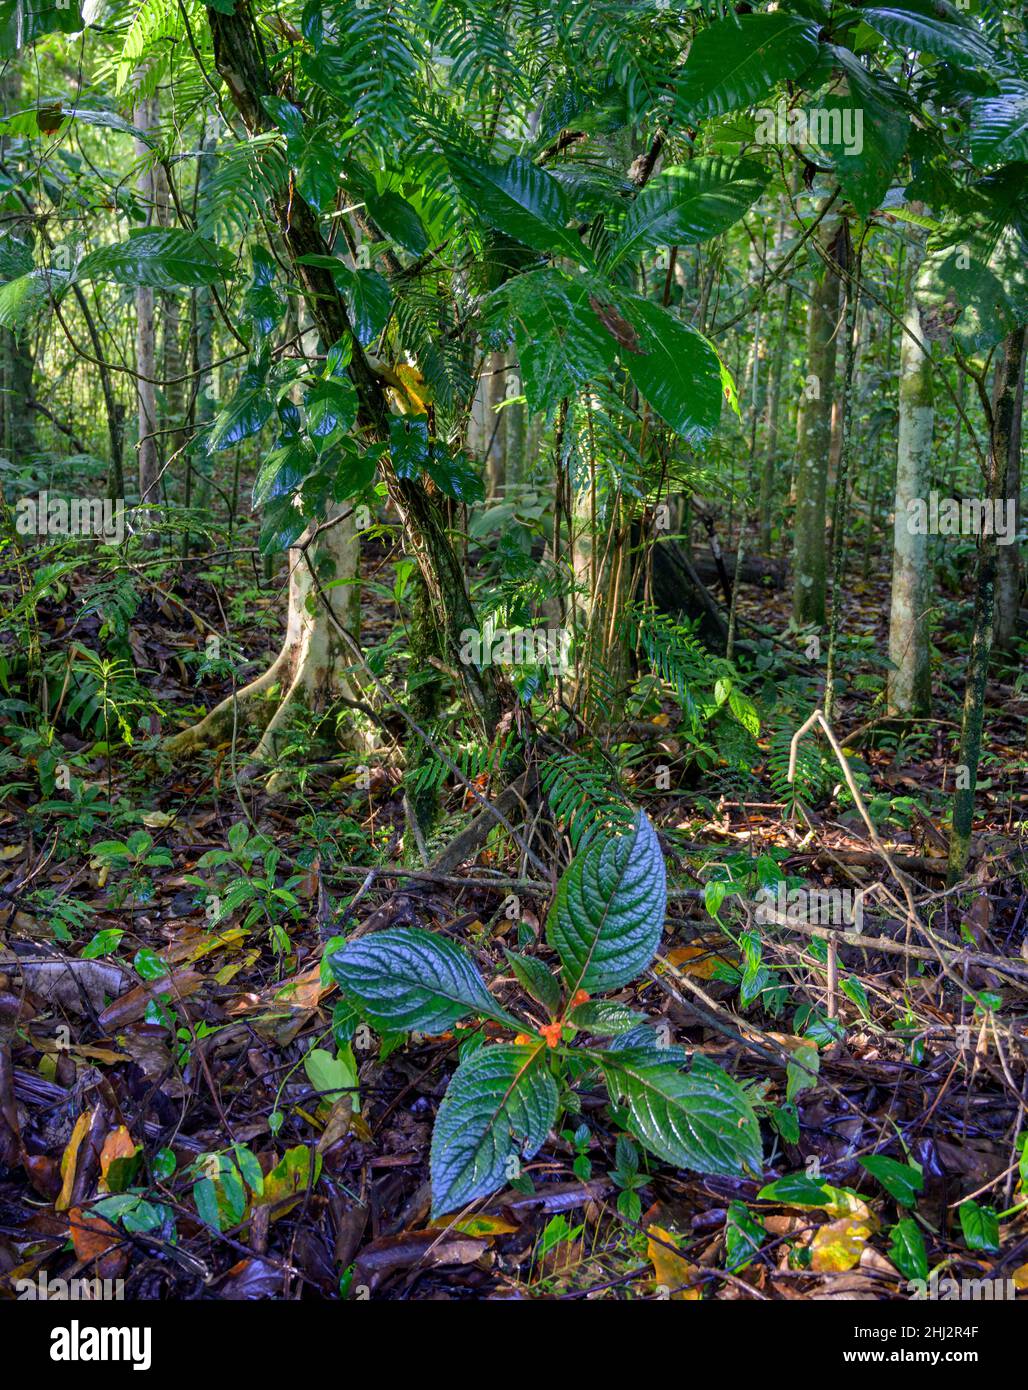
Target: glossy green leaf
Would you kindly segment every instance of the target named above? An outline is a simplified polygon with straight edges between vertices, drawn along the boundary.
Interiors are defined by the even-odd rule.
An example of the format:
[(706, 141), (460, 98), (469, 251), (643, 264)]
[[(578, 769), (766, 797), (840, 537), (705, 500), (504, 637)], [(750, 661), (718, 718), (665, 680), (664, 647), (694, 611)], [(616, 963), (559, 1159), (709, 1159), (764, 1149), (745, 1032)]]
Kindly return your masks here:
[(706, 338), (674, 317), (672, 312), (650, 301), (632, 299), (626, 303), (626, 313), (638, 332), (639, 352), (622, 352), (622, 362), (640, 392), (661, 417), (689, 443), (701, 443), (713, 433), (719, 423), (725, 392), (724, 370), (717, 352)]
[(535, 957), (520, 955), (505, 949), (505, 956), (518, 981), (530, 996), (545, 1007), (551, 1015), (555, 1015), (560, 1006), (561, 996), (560, 984), (543, 962)]
[(526, 158), (516, 156), (500, 165), (450, 151), (448, 158), (451, 170), (464, 196), (483, 223), (539, 251), (559, 253), (581, 259), (584, 255), (580, 240), (566, 225), (570, 218), (570, 208), (563, 188), (558, 180)]
[(885, 1189), (902, 1206), (911, 1207), (915, 1205), (917, 1194), (923, 1190), (924, 1184), (923, 1173), (915, 1166), (895, 1160), (885, 1155), (872, 1155), (859, 1160), (861, 1164)]
[(576, 1027), (601, 1037), (612, 1037), (642, 1026), (648, 1026), (645, 1015), (613, 1000), (589, 1000), (575, 1007), (568, 1019)]
[(911, 1216), (895, 1224), (890, 1233), (889, 1257), (906, 1280), (926, 1280), (929, 1272), (928, 1258), (923, 1235), (917, 1223)]
[(781, 13), (752, 14), (724, 19), (701, 31), (694, 40), (677, 83), (676, 110), (681, 120), (688, 124), (748, 106), (770, 92), (782, 80), (799, 77), (818, 57), (817, 24)]
[(231, 270), (232, 260), (230, 254), (197, 233), (177, 228), (160, 228), (142, 232), (123, 242), (101, 247), (87, 255), (79, 265), (79, 279), (107, 279), (129, 286), (146, 286), (164, 290), (213, 285)]
[(582, 989), (592, 993), (618, 988), (637, 977), (652, 962), (663, 928), (666, 903), (666, 877), (663, 855), (648, 817), (640, 810), (632, 832), (616, 838), (594, 841), (576, 857), (561, 879), (546, 923), (547, 942), (559, 954), (570, 995)]
[(457, 1210), (494, 1191), (518, 1176), (521, 1158), (531, 1158), (541, 1148), (556, 1117), (559, 1091), (545, 1061), (546, 1047), (500, 1045), (483, 1047), (471, 1055), (455, 1072), (437, 1114), (431, 1147), (432, 1216)]
[(613, 1105), (627, 1105), (631, 1132), (656, 1156), (674, 1165), (703, 1173), (735, 1176), (761, 1170), (762, 1154), (759, 1123), (747, 1094), (732, 1077), (700, 1054), (695, 1056), (688, 1072), (681, 1071), (676, 1065), (656, 1062), (651, 1051), (625, 1051), (599, 1053), (600, 1063)]
[(1028, 161), (1028, 82), (1006, 78), (999, 81), (999, 94), (976, 100), (972, 105), (970, 138), (972, 157), (976, 165), (987, 166), (1012, 161)]
[(997, 54), (982, 34), (970, 25), (952, 23), (925, 12), (919, 13), (902, 5), (862, 7), (859, 12), (864, 23), (899, 47), (932, 54), (960, 64), (976, 64), (986, 66), (997, 63)]
[(992, 1253), (998, 1253), (1000, 1248), (998, 1215), (994, 1209), (982, 1206), (972, 1199), (962, 1203), (958, 1209), (961, 1227), (966, 1245), (970, 1250), (980, 1250)]
[(330, 957), (330, 968), (343, 993), (360, 1007), (363, 1015), (377, 1030), (441, 1033), (474, 1011), (521, 1027), (494, 1002), (479, 973), (466, 954), (443, 937), (417, 928), (382, 930), (353, 941)]
[(761, 166), (752, 162), (729, 163), (718, 159), (696, 158), (687, 164), (668, 168), (641, 191), (631, 206), (613, 250), (610, 265), (615, 266), (624, 259), (636, 259), (643, 250), (662, 245), (685, 245), (701, 242), (719, 234), (738, 221), (765, 189), (769, 176)]

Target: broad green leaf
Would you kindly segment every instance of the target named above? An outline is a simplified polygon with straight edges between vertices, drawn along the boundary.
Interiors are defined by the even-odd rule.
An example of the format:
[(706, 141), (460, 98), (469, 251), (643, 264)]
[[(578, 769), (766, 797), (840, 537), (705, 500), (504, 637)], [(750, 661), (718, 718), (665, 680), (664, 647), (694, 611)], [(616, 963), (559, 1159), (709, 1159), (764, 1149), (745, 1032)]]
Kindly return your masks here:
[(744, 1203), (735, 1200), (729, 1204), (725, 1232), (726, 1268), (735, 1273), (747, 1267), (759, 1252), (768, 1234), (762, 1222), (750, 1214)]
[(262, 364), (255, 363), (245, 368), (234, 396), (214, 419), (206, 439), (206, 450), (211, 453), (227, 448), (258, 433), (274, 414), (274, 401), (264, 379), (265, 373)]
[(262, 554), (275, 554), (284, 552), (293, 546), (307, 528), (309, 520), (294, 504), (291, 496), (272, 499), (266, 504), (263, 516), (259, 547)]
[(381, 194), (369, 194), (366, 199), (369, 213), (382, 232), (392, 241), (415, 256), (421, 256), (428, 248), (428, 236), (420, 217), (414, 207), (395, 191), (388, 191)]
[(972, 105), (970, 138), (972, 158), (977, 166), (988, 166), (1011, 161), (1028, 161), (1028, 83), (1014, 79), (1000, 79), (998, 95), (977, 99)]
[(0, 288), (0, 326), (16, 331), (24, 326), (34, 315), (42, 310), (55, 299), (59, 299), (71, 280), (70, 272), (54, 269), (35, 269), (10, 281)]
[(613, 1000), (589, 1000), (575, 1007), (568, 1019), (574, 1026), (601, 1037), (612, 1037), (642, 1026), (649, 1026), (645, 1015)]
[(612, 1103), (627, 1105), (631, 1132), (653, 1153), (670, 1164), (703, 1173), (737, 1176), (747, 1171), (759, 1172), (762, 1160), (759, 1124), (748, 1096), (734, 1079), (702, 1055), (696, 1055), (688, 1072), (683, 1072), (675, 1065), (655, 1062), (651, 1052), (608, 1051), (598, 1055)]
[(163, 290), (212, 285), (225, 276), (232, 267), (231, 255), (197, 233), (177, 228), (162, 228), (141, 232), (124, 242), (98, 248), (82, 260), (78, 273), (80, 279), (107, 279), (129, 286), (148, 286)]
[(13, 58), (26, 46), (34, 43), (38, 38), (55, 31), (70, 34), (79, 33), (83, 27), (79, 4), (74, 0), (62, 4), (59, 0), (0, 0), (0, 59), (7, 60)]
[(612, 254), (610, 269), (626, 258), (635, 259), (643, 250), (661, 245), (685, 245), (703, 241), (719, 234), (737, 222), (767, 187), (768, 175), (760, 165), (750, 162), (729, 163), (715, 159), (697, 158), (685, 165), (668, 168), (641, 191), (630, 208)]
[(564, 189), (555, 178), (526, 158), (516, 156), (499, 165), (455, 152), (447, 152), (450, 168), (464, 196), (483, 223), (538, 251), (559, 253), (581, 260), (586, 256), (578, 236), (566, 227), (571, 215)]
[(958, 25), (925, 13), (914, 12), (902, 5), (861, 7), (859, 17), (871, 28), (900, 47), (933, 54), (960, 64), (989, 66), (998, 62), (997, 55), (983, 35), (969, 25)]
[(520, 1158), (531, 1158), (541, 1147), (556, 1118), (558, 1099), (557, 1085), (545, 1062), (545, 1046), (496, 1045), (482, 1047), (461, 1064), (450, 1082), (436, 1118), (431, 1149), (432, 1217), (462, 1208), (473, 1200), (491, 1193), (518, 1176)]
[(632, 832), (614, 839), (594, 840), (586, 850), (577, 855), (561, 879), (547, 919), (547, 942), (559, 954), (570, 995), (582, 989), (592, 993), (618, 988), (637, 977), (652, 961), (662, 933), (666, 902), (666, 877), (663, 855), (648, 817), (640, 810)]
[(543, 962), (534, 957), (521, 955), (505, 950), (505, 956), (519, 983), (533, 999), (542, 1004), (552, 1016), (556, 1014), (561, 1002), (561, 989), (558, 981)]
[[(848, 86), (848, 97), (832, 95), (819, 99), (820, 121), (830, 133), (831, 138), (819, 140), (819, 146), (832, 158), (843, 192), (860, 215), (866, 218), (878, 206), (889, 189), (907, 145), (911, 129), (909, 116), (899, 103), (903, 94), (892, 85), (872, 75), (852, 52), (842, 47), (832, 47), (833, 59), (844, 69)], [(847, 132), (843, 117), (856, 121), (853, 112), (860, 115), (859, 140), (853, 126)], [(847, 133), (853, 138), (852, 147), (844, 140)]]
[(466, 454), (458, 450), (451, 451), (438, 440), (434, 440), (429, 448), (424, 467), (437, 486), (443, 493), (457, 501), (468, 502), (481, 501), (484, 497), (484, 480), (479, 469)]
[(898, 1202), (905, 1207), (914, 1207), (917, 1194), (923, 1190), (924, 1182), (923, 1173), (915, 1166), (895, 1160), (884, 1155), (872, 1155), (859, 1160), (861, 1164), (885, 1189)]
[(758, 1200), (777, 1202), (788, 1205), (819, 1207), (827, 1206), (830, 1200), (829, 1194), (824, 1184), (816, 1182), (804, 1173), (795, 1173), (776, 1180), (764, 1186), (758, 1194)]
[(638, 332), (639, 352), (622, 352), (622, 363), (640, 392), (661, 417), (689, 443), (700, 443), (710, 437), (719, 423), (725, 391), (723, 368), (717, 352), (706, 338), (674, 317), (670, 311), (653, 302), (635, 298), (625, 302), (626, 313)]
[(265, 337), (273, 331), (283, 317), (286, 306), (284, 298), (276, 291), (277, 266), (272, 256), (264, 247), (257, 245), (252, 249), (253, 278), (243, 297), (241, 312), (254, 326), (260, 339)]
[(924, 1280), (928, 1278), (929, 1269), (927, 1253), (922, 1233), (916, 1221), (910, 1216), (894, 1225), (890, 1233), (889, 1257), (906, 1280)]
[(769, 93), (781, 80), (799, 77), (814, 61), (818, 55), (817, 25), (805, 19), (772, 12), (725, 19), (700, 32), (693, 42), (677, 84), (676, 107), (679, 118), (687, 124), (743, 108)]
[(352, 1049), (348, 1044), (334, 1055), (326, 1049), (314, 1047), (309, 1049), (304, 1056), (304, 1069), (313, 1089), (322, 1093), (322, 1098), (331, 1105), (346, 1096), (352, 1100), (354, 1113), (359, 1113), (360, 1108), (357, 1094), (358, 1072)]
[(530, 411), (546, 413), (589, 381), (605, 376), (616, 360), (616, 343), (592, 309), (585, 283), (548, 268), (517, 276), (503, 289), (501, 299), (512, 315), (523, 389)]
[(300, 194), (315, 210), (322, 212), (332, 208), (339, 185), (340, 157), (338, 150), (329, 140), (319, 136), (314, 136), (303, 141), (298, 150), (290, 150), (290, 156), (296, 171), (296, 185)]
[(355, 423), (357, 415), (357, 395), (352, 383), (345, 379), (325, 379), (311, 386), (305, 396), (304, 403), (307, 414), (308, 431), (316, 446), (339, 431), (348, 432)]
[(981, 1206), (972, 1199), (962, 1203), (958, 1210), (962, 1230), (965, 1242), (969, 1249), (998, 1253), (1000, 1248), (998, 1215), (994, 1209)]
[(521, 1027), (495, 1003), (470, 958), (443, 937), (416, 928), (381, 930), (352, 942), (330, 957), (331, 972), (345, 995), (359, 1006), (363, 1015), (378, 1031), (441, 1033), (473, 1011)]

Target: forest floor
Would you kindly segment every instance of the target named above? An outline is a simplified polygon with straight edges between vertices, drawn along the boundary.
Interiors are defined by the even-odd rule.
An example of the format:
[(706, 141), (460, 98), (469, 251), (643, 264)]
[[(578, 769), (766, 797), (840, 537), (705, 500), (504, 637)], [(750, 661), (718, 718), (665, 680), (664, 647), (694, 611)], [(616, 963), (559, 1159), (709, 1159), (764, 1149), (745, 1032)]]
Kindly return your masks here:
[[(899, 886), (852, 804), (840, 804), (841, 769), (829, 770), (821, 799), (790, 816), (767, 766), (744, 795), (727, 795), (694, 769), (644, 803), (666, 851), (672, 900), (657, 974), (619, 995), (666, 1019), (677, 1042), (705, 1052), (796, 1120), (765, 1127), (766, 1170), (760, 1180), (697, 1177), (645, 1158), (634, 1175), (597, 1093), (527, 1167), (529, 1178), (455, 1221), (429, 1222), (428, 1156), (433, 1118), (456, 1059), (457, 1035), (358, 1050), (360, 1107), (340, 1099), (303, 1060), (308, 1048), (331, 1049), (335, 985), (320, 969), (325, 943), (357, 928), (419, 924), (450, 934), (499, 974), (505, 945), (534, 946), (569, 848), (554, 826), (541, 828), (553, 879), (520, 888), (515, 919), (502, 910), (518, 859), (499, 842), (445, 878), (398, 876), (405, 822), (398, 772), (375, 767), (368, 789), (356, 789), (352, 769), (326, 761), (276, 797), (239, 776), (231, 748), (169, 768), (156, 743), (200, 704), (194, 664), (207, 622), (220, 631), (223, 600), (255, 673), (276, 647), (277, 595), (235, 575), (235, 610), (198, 566), (141, 583), (126, 637), (160, 715), (150, 738), (74, 769), (83, 790), (41, 806), (30, 775), (8, 787), (0, 827), (0, 1296), (35, 1276), (123, 1278), (129, 1298), (285, 1298), (571, 1298), (910, 1298), (909, 1263), (896, 1254), (915, 1216), (932, 1269), (951, 1279), (1005, 1279), (1028, 1296), (1028, 1175), (1023, 1068), (1028, 1012), (1025, 742), (1028, 690), (1002, 667), (989, 685), (986, 768), (968, 884), (947, 891), (942, 817), (959, 710), (961, 661), (947, 662), (935, 720), (913, 731), (856, 734), (881, 683), (888, 585), (851, 583), (845, 689), (833, 724), (857, 763), (886, 848), (907, 877), (926, 932), (906, 929)], [(868, 944), (840, 946), (837, 986), (829, 988), (824, 941), (784, 927), (764, 930), (760, 967), (768, 972), (764, 1004), (739, 1005), (741, 923), (702, 890), (718, 865), (737, 875), (763, 856), (824, 886), (889, 888), (868, 898)], [(74, 574), (39, 619), (48, 641), (97, 647), (100, 619)], [(661, 759), (685, 765), (672, 705), (647, 728), (633, 730), (637, 787)], [(745, 587), (739, 614), (789, 643), (787, 595)], [(921, 1165), (922, 1189), (914, 1195), (859, 1162), (874, 1153)], [(205, 883), (238, 895), (238, 906), (212, 927)], [(247, 844), (264, 834), (280, 854), (268, 885)], [(370, 645), (396, 621), (384, 596), (365, 624)], [(8, 737), (6, 767), (39, 758)], [(207, 705), (231, 688), (218, 674), (202, 686)], [(445, 791), (455, 817), (471, 804), (463, 786)], [(763, 1196), (764, 1185), (800, 1173), (808, 1180)], [(91, 738), (63, 734), (65, 749), (90, 749)], [(790, 1065), (801, 1047), (816, 1076)], [(369, 577), (385, 555), (369, 552)]]

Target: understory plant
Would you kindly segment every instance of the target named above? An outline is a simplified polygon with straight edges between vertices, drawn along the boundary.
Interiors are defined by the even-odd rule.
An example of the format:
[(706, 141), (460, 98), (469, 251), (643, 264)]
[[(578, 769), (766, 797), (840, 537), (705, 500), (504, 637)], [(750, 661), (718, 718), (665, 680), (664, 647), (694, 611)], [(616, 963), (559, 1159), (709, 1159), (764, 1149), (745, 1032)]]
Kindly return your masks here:
[(329, 958), (333, 976), (354, 1008), (380, 1033), (442, 1033), (470, 1019), (511, 1032), (512, 1040), (482, 1040), (466, 1049), (437, 1113), (431, 1149), (432, 1206), (435, 1217), (459, 1209), (521, 1177), (521, 1163), (540, 1151), (561, 1110), (574, 1108), (570, 1092), (603, 1078), (616, 1124), (631, 1133), (650, 1153), (676, 1167), (732, 1176), (761, 1170), (762, 1154), (759, 1122), (748, 1092), (725, 1071), (698, 1052), (688, 1061), (686, 1050), (669, 1042), (666, 1023), (658, 1030), (644, 1014), (604, 995), (626, 987), (649, 967), (657, 951), (665, 918), (666, 876), (662, 851), (649, 819), (640, 810), (629, 833), (596, 837), (573, 861), (559, 883), (546, 923), (546, 942), (560, 960), (559, 977), (537, 956), (507, 952), (508, 962), (525, 995), (531, 1022), (499, 1005), (470, 957), (443, 936), (421, 929), (386, 929), (347, 944)]

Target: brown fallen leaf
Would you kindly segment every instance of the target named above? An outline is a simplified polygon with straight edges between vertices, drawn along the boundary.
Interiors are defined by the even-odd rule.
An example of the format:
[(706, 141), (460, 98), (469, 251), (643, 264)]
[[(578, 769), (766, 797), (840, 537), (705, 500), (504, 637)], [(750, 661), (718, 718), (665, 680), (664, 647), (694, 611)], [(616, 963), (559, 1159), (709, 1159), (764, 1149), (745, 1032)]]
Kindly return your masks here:
[(461, 1235), (445, 1236), (433, 1230), (382, 1237), (365, 1247), (358, 1256), (354, 1268), (353, 1289), (364, 1287), (374, 1293), (386, 1280), (403, 1271), (449, 1265), (465, 1265), (474, 1263), (488, 1251), (489, 1240)]
[(79, 1260), (90, 1261), (101, 1258), (109, 1251), (121, 1244), (124, 1238), (117, 1228), (103, 1218), (83, 1213), (82, 1208), (75, 1206), (68, 1211), (71, 1238)]
[(196, 992), (204, 982), (204, 976), (191, 969), (183, 969), (161, 977), (156, 980), (139, 984), (113, 1001), (99, 1016), (100, 1025), (105, 1029), (114, 1030), (142, 1018), (152, 998), (168, 992), (173, 999), (184, 998)]

